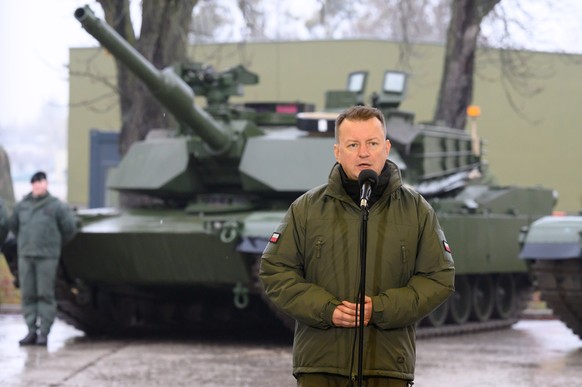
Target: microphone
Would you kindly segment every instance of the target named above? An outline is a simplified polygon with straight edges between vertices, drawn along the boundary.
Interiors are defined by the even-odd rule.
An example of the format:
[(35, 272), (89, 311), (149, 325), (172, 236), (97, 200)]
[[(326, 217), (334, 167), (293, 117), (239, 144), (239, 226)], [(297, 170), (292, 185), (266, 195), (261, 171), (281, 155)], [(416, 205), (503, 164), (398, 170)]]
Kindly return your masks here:
[(367, 208), (370, 196), (373, 189), (377, 184), (379, 179), (377, 174), (375, 171), (368, 169), (361, 171), (358, 178), (358, 182), (360, 186), (360, 208)]

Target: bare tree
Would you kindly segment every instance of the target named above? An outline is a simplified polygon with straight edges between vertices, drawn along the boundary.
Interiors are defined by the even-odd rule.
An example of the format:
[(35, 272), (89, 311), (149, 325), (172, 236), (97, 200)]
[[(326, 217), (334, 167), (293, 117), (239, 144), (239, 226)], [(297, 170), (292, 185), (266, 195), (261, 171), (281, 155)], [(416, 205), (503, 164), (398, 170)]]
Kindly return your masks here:
[[(152, 62), (156, 68), (161, 69), (174, 63), (185, 59), (188, 40), (188, 30), (191, 21), (192, 9), (199, 0), (142, 0), (142, 16), (141, 31), (137, 39), (129, 12), (129, 0), (98, 0), (104, 11), (106, 20), (117, 32), (140, 52), (147, 60)], [(167, 114), (147, 89), (123, 64), (116, 60), (117, 76), (122, 124), (120, 136), (120, 150), (121, 156), (125, 154), (133, 142), (144, 139), (150, 129), (173, 126), (171, 115)]]
[[(136, 37), (129, 10), (129, 0), (98, 0), (104, 11), (106, 21), (126, 40), (157, 68), (162, 69), (174, 63), (185, 59), (188, 40), (188, 28), (190, 24), (193, 7), (199, 0), (142, 0), (142, 20), (139, 38)], [(135, 141), (143, 140), (150, 129), (175, 126), (172, 116), (166, 113), (142, 82), (135, 77), (120, 61), (116, 59), (117, 77), (122, 124), (119, 143), (120, 154), (124, 155)], [(150, 202), (150, 200), (142, 196), (130, 194), (123, 194), (120, 198), (122, 205), (130, 207)]]
[(434, 119), (435, 122), (456, 128), (464, 129), (466, 121), (466, 107), (471, 103), (473, 94), (473, 78), (475, 67), (475, 57), (481, 22), (501, 0), (453, 0), (451, 4), (451, 18), (447, 35), (443, 73)]
[(245, 32), (243, 37), (255, 40), (261, 40), (266, 37), (265, 30), (265, 21), (266, 15), (261, 9), (261, 0), (238, 0), (238, 6), (242, 14), (242, 16), (245, 22)]
[[(525, 41), (548, 45), (547, 36), (544, 32), (532, 27), (536, 25), (536, 21), (527, 3), (519, 0), (505, 0), (497, 5), (488, 16), (483, 27), (489, 31), (483, 32), (479, 38), (480, 57), (479, 62), (483, 68), (493, 65), (498, 69), (498, 75), (496, 79), (485, 78), (478, 67), (474, 75), (485, 81), (495, 81), (501, 84), (507, 101), (515, 113), (525, 120), (533, 124), (537, 123), (537, 119), (524, 115), (523, 110), (523, 101), (543, 91), (539, 81), (549, 78), (555, 74), (551, 62), (546, 61), (542, 64), (536, 57), (535, 52), (527, 49), (524, 45), (517, 42), (513, 35), (517, 34), (526, 37)], [(564, 4), (557, 4), (549, 0), (540, 1), (535, 4), (543, 9), (567, 12)], [(549, 12), (549, 18), (554, 17)], [(573, 58), (570, 55), (563, 58)], [(561, 51), (555, 46), (556, 51)]]

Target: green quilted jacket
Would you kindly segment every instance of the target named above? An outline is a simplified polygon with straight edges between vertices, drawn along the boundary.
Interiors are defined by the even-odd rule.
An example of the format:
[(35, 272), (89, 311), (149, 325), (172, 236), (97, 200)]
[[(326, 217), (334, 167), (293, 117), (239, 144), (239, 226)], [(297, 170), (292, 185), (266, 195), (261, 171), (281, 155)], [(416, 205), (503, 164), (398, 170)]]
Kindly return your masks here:
[[(361, 210), (346, 193), (342, 185), (339, 168), (336, 164), (331, 174), (328, 184), (310, 190), (293, 203), (266, 248), (261, 260), (260, 277), (267, 296), (283, 311), (296, 320), (293, 361), (293, 373), (329, 373), (355, 377), (358, 361), (354, 338), (358, 328), (340, 328), (332, 325), (332, 313), (342, 300), (356, 301), (359, 277)], [(369, 210), (366, 276), (366, 295), (372, 296), (373, 312), (371, 323), (364, 331), (363, 375), (368, 376), (384, 376), (413, 380), (415, 365), (415, 324), (445, 301), (454, 290), (454, 266), (451, 254), (434, 211), (421, 195), (402, 184), (400, 173), (396, 165), (388, 161), (390, 172), (389, 184), (381, 197)]]

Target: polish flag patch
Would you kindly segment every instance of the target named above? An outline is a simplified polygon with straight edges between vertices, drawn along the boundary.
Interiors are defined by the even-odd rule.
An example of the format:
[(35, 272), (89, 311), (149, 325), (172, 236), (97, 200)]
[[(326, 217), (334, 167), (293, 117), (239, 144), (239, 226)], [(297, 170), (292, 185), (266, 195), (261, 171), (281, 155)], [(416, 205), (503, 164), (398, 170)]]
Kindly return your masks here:
[(281, 234), (277, 232), (274, 232), (271, 236), (269, 240), (270, 243), (277, 243), (279, 238)]
[(452, 253), (451, 249), (448, 243), (444, 240), (443, 241), (443, 247), (446, 252), (451, 253)]

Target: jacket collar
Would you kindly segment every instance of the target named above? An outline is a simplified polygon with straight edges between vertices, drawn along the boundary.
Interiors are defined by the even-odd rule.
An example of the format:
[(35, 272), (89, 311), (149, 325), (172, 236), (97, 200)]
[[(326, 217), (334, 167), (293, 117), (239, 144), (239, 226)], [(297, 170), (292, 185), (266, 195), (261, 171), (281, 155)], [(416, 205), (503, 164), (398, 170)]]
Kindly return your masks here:
[(25, 200), (31, 203), (34, 207), (35, 208), (39, 208), (50, 202), (56, 200), (56, 197), (53, 197), (48, 191), (45, 195), (37, 197), (33, 196), (31, 192), (24, 197), (24, 201)]
[[(327, 195), (343, 201), (353, 203), (353, 201), (346, 192), (342, 184), (340, 168), (339, 163), (336, 163), (332, 168), (328, 181), (328, 184), (325, 190), (325, 195)], [(394, 162), (388, 160), (386, 162), (389, 172), (389, 179), (388, 184), (382, 195), (382, 198), (389, 196), (396, 191), (402, 186), (402, 182), (401, 173), (397, 166)]]

